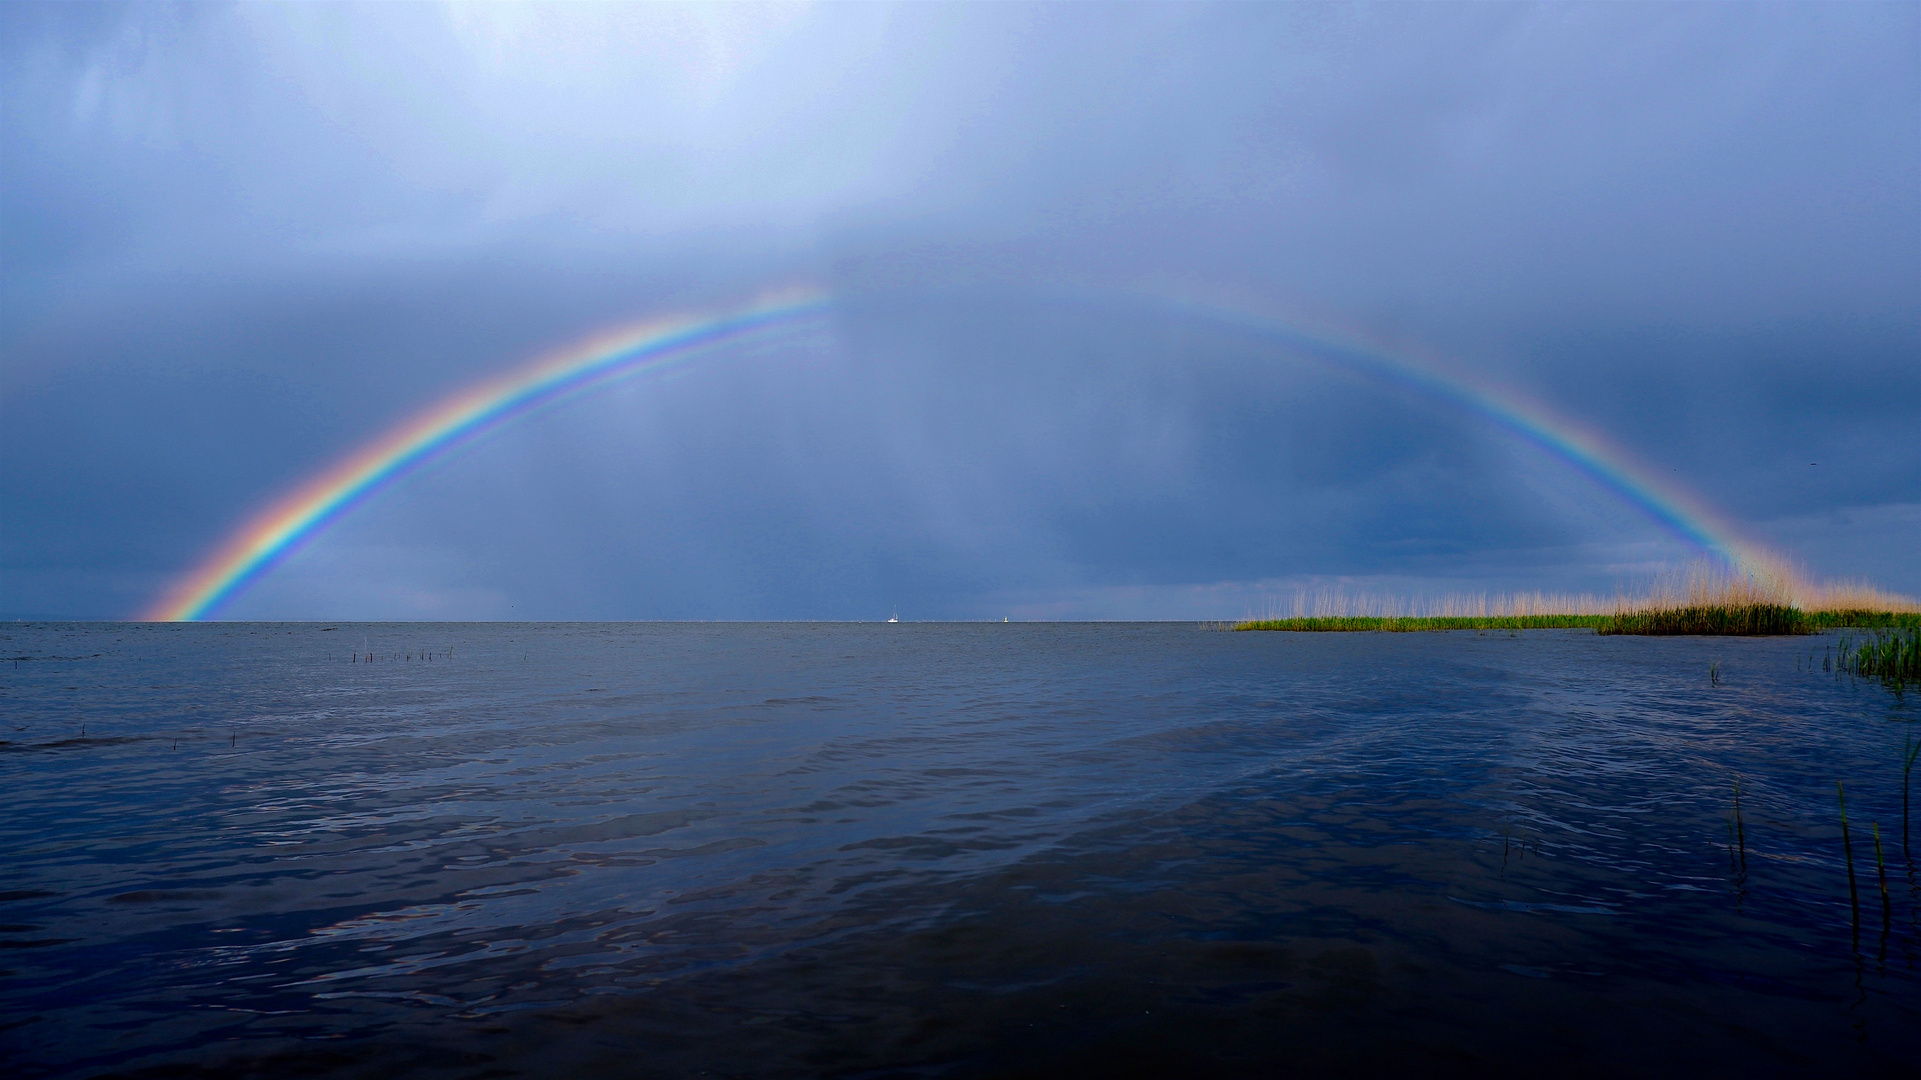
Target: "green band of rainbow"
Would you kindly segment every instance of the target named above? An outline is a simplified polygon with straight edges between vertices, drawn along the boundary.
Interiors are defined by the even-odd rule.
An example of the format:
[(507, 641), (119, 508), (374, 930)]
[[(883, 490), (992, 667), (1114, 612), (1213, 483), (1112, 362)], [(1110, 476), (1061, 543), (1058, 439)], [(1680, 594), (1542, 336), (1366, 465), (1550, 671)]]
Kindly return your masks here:
[[(404, 422), (273, 504), (242, 529), (142, 617), (156, 620), (194, 620), (208, 616), (319, 531), (416, 466), (483, 431), (553, 401), (624, 376), (667, 368), (716, 347), (822, 315), (829, 305), (824, 293), (807, 289), (725, 314), (630, 326), (596, 336), (504, 376), (469, 387)], [(1701, 501), (1655, 475), (1601, 435), (1511, 390), (1453, 371), (1438, 360), (1354, 342), (1225, 307), (1157, 297), (1161, 304), (1238, 328), (1285, 349), (1409, 389), (1487, 419), (1572, 466), (1691, 545), (1726, 562), (1735, 571), (1789, 585), (1796, 580), (1783, 560), (1744, 540)]]
[(316, 533), (418, 465), (485, 430), (551, 402), (619, 378), (674, 366), (719, 346), (792, 326), (828, 310), (825, 295), (812, 289), (786, 293), (725, 314), (649, 322), (603, 333), (502, 376), (470, 387), (413, 416), (279, 500), (242, 527), (205, 562), (141, 617), (161, 621), (194, 620), (207, 617)]

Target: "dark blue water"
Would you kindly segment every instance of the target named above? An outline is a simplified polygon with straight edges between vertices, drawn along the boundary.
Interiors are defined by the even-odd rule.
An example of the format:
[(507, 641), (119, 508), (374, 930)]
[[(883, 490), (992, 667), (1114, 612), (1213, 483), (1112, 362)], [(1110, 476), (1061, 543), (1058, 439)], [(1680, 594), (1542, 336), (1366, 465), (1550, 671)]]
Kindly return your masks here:
[[(15, 625), (0, 634), (0, 856), (0, 1057), (11, 1075), (631, 1076), (1272, 1075), (1275, 1071), (1734, 1075), (1899, 1068), (1921, 1054), (1921, 888), (1903, 851), (1901, 750), (1916, 702), (1819, 670), (1827, 639), (1606, 639), (1582, 632), (1242, 635), (1194, 625)], [(1851, 908), (1835, 784), (1845, 780), (1859, 905)], [(1870, 823), (1878, 823), (1888, 892), (1884, 907)], [(1745, 846), (1732, 832), (1736, 776)]]

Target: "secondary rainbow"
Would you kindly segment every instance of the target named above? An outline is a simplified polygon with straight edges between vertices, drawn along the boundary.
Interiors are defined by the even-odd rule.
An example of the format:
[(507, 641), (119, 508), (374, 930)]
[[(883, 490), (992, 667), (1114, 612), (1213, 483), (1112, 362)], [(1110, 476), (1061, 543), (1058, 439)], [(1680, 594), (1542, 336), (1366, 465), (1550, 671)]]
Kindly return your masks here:
[[(421, 463), (494, 426), (554, 401), (623, 377), (686, 362), (720, 345), (796, 327), (827, 312), (829, 298), (817, 290), (801, 289), (723, 314), (643, 323), (604, 333), (501, 377), (475, 385), (414, 416), (277, 501), (233, 535), (219, 550), (141, 617), (158, 621), (205, 618), (322, 529)], [(1793, 588), (1799, 581), (1783, 559), (1740, 537), (1736, 529), (1679, 486), (1664, 481), (1602, 435), (1514, 391), (1452, 369), (1439, 359), (1370, 343), (1361, 334), (1318, 331), (1230, 307), (1157, 295), (1144, 300), (1232, 326), (1285, 349), (1401, 386), (1481, 416), (1567, 463), (1700, 550), (1724, 561), (1737, 572)]]
[(503, 375), (471, 386), (418, 413), (281, 498), (234, 533), (232, 537), (141, 617), (161, 621), (195, 620), (208, 616), (321, 530), (420, 464), (484, 431), (550, 403), (615, 380), (684, 363), (724, 345), (803, 327), (827, 311), (827, 297), (819, 290), (798, 288), (722, 314), (652, 320), (604, 332)]

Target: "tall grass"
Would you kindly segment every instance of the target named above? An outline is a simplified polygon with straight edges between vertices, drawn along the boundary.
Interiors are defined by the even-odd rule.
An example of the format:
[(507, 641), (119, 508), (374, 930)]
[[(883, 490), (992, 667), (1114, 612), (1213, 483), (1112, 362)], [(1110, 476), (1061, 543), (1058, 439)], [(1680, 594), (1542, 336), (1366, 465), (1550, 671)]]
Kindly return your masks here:
[(1750, 636), (1809, 633), (1804, 616), (1794, 603), (1793, 579), (1789, 574), (1759, 573), (1736, 574), (1714, 566), (1698, 564), (1682, 572), (1669, 571), (1656, 579), (1641, 598), (1620, 601), (1611, 621), (1596, 631), (1603, 634), (1671, 635), (1727, 635)]
[(1597, 628), (1613, 617), (1604, 615), (1543, 614), (1520, 616), (1316, 616), (1249, 620), (1233, 625), (1235, 630), (1363, 631), (1406, 632), (1456, 630), (1505, 630), (1559, 628)]
[(1607, 600), (1592, 594), (1518, 593), (1503, 595), (1453, 593), (1434, 598), (1412, 599), (1372, 593), (1353, 594), (1330, 590), (1295, 594), (1290, 610), (1276, 610), (1234, 625), (1239, 630), (1339, 631), (1420, 631), (1473, 629), (1590, 628), (1601, 634), (1773, 635), (1810, 633), (1833, 626), (1921, 628), (1921, 603), (1853, 582), (1814, 587), (1789, 572), (1736, 574), (1701, 563), (1684, 571), (1664, 573), (1633, 593), (1623, 590)]
[(1817, 585), (1802, 582), (1793, 589), (1798, 605), (1813, 612), (1864, 612), (1904, 614), (1913, 617), (1921, 617), (1921, 605), (1914, 598), (1888, 592), (1859, 581), (1848, 580)]
[(1235, 630), (1376, 631), (1401, 632), (1476, 629), (1512, 630), (1536, 628), (1594, 628), (1608, 617), (1609, 602), (1591, 595), (1531, 592), (1502, 595), (1454, 593), (1412, 600), (1387, 594), (1371, 593), (1355, 594), (1326, 589), (1295, 595), (1289, 610), (1236, 624)]
[(1598, 634), (1650, 635), (1765, 636), (1802, 634), (1812, 632), (1805, 615), (1796, 608), (1774, 604), (1692, 604), (1674, 608), (1650, 607), (1626, 611), (1608, 618), (1596, 628)]
[(1921, 613), (1911, 611), (1854, 609), (1814, 610), (1805, 612), (1805, 616), (1811, 629), (1818, 630), (1841, 628), (1872, 629), (1921, 630)]
[(1839, 670), (1863, 678), (1877, 679), (1893, 689), (1902, 689), (1910, 683), (1921, 682), (1921, 631), (1896, 629), (1891, 631), (1878, 631), (1870, 636), (1858, 639), (1850, 635), (1844, 635), (1838, 644), (1836, 662)]

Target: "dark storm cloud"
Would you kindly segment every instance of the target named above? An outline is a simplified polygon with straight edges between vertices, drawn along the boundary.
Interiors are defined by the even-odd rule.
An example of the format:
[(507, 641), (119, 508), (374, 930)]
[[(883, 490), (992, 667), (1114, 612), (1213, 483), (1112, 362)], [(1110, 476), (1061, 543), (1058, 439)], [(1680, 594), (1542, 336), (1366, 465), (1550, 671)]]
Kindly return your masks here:
[(618, 319), (723, 301), (775, 282), (811, 277), (843, 295), (834, 334), (789, 356), (711, 363), (670, 384), (640, 383), (523, 423), (389, 493), (278, 570), (236, 613), (860, 617), (893, 603), (947, 616), (1032, 611), (1197, 613), (1152, 590), (1340, 576), (1586, 589), (1681, 549), (1573, 473), (1470, 417), (1127, 297), (1190, 286), (1333, 314), (1389, 338), (1430, 344), (1593, 425), (1815, 566), (1921, 591), (1905, 549), (1921, 516), (1921, 336), (1921, 38), (1912, 6), (1497, 6), (308, 7), (6, 6), (0, 192), (5, 609), (17, 614), (123, 615), (271, 495), (452, 388)]

